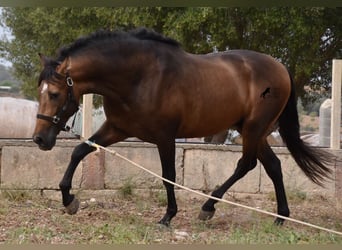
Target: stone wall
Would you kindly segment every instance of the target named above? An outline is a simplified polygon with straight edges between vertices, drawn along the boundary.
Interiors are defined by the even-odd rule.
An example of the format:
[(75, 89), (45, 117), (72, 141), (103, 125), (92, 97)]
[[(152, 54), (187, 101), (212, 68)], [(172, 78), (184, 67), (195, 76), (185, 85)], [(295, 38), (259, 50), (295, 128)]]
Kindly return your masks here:
[[(1, 156), (0, 167), (0, 189), (57, 190), (58, 185), (68, 164), (73, 148), (80, 142), (76, 140), (59, 140), (52, 151), (40, 151), (32, 141), (14, 140), (16, 141), (0, 141)], [(177, 182), (190, 188), (203, 191), (210, 191), (223, 182), (232, 174), (241, 155), (241, 146), (226, 145), (187, 144), (179, 143), (176, 150), (176, 160)], [(73, 188), (85, 190), (117, 190), (128, 180), (140, 189), (162, 188), (162, 181), (127, 162), (107, 152), (99, 151), (91, 154), (81, 162), (76, 171), (73, 181)], [(337, 198), (341, 201), (342, 185), (342, 165), (336, 163), (333, 169), (333, 181), (326, 182), (324, 188), (314, 184), (303, 174), (285, 148), (277, 147), (273, 150), (281, 160), (284, 180), (287, 191), (300, 191), (310, 195), (318, 194)], [(157, 148), (151, 144), (139, 142), (123, 142), (109, 148), (160, 175), (161, 169)], [(273, 184), (266, 174), (261, 164), (259, 162), (257, 167), (234, 185), (229, 191), (241, 193), (266, 193), (274, 191)], [(342, 161), (342, 150), (333, 151)]]

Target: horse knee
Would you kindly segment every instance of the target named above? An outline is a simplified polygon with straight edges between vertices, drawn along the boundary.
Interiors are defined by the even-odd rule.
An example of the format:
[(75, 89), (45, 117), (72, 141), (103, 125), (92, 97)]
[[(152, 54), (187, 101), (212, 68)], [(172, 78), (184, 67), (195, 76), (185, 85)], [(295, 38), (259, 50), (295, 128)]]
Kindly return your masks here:
[(75, 147), (72, 153), (71, 157), (71, 161), (74, 162), (79, 162), (88, 154), (93, 151), (94, 151), (94, 148), (90, 147), (88, 144), (84, 143), (81, 144)]
[(247, 160), (246, 160), (242, 158), (238, 161), (237, 167), (235, 171), (235, 174), (240, 175), (240, 174), (244, 175), (248, 172), (256, 167), (257, 163), (257, 159)]
[(251, 170), (255, 168), (257, 164), (257, 159), (253, 159), (250, 163), (249, 168), (249, 170)]

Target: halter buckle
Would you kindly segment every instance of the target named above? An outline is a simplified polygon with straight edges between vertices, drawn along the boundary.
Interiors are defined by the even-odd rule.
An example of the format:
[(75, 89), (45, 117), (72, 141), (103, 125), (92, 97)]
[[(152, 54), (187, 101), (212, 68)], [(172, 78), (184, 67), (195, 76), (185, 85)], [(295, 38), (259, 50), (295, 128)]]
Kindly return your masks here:
[(60, 119), (61, 118), (57, 116), (53, 116), (52, 119), (52, 123), (56, 124), (57, 125), (59, 123)]
[(69, 87), (71, 87), (75, 84), (74, 83), (71, 77), (68, 76), (66, 79), (66, 82)]

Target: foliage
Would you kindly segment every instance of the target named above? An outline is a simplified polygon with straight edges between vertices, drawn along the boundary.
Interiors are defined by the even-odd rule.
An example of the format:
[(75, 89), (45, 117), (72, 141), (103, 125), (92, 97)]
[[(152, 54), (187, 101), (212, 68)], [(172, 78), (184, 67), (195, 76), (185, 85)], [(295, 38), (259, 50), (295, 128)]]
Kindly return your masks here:
[(13, 77), (11, 68), (5, 67), (5, 66), (0, 64), (0, 87), (4, 86), (8, 87), (12, 87), (11, 88), (9, 91), (9, 92), (14, 93), (19, 93), (20, 91), (20, 82)]
[(1, 65), (0, 66), (0, 82), (6, 80), (10, 80), (12, 77), (9, 71), (5, 66)]
[(212, 52), (215, 46), (218, 50), (235, 49), (251, 49), (267, 53), (277, 58), (286, 65), (294, 77), (298, 95), (302, 97), (303, 105), (314, 102), (321, 92), (330, 89), (331, 69), (331, 60), (342, 56), (342, 29), (342, 8), (305, 8), (283, 7), (261, 8), (195, 8), (191, 7), (183, 8), (155, 7), (103, 7), (71, 8), (67, 7), (55, 8), (5, 8), (3, 12), (2, 23), (10, 28), (15, 37), (14, 41), (0, 41), (0, 49), (2, 56), (10, 60), (13, 64), (18, 78), (24, 82), (23, 91), (29, 96), (34, 96), (36, 92), (36, 79), (41, 67), (37, 53), (42, 52), (48, 55), (54, 56), (58, 48), (69, 43), (78, 37), (98, 29), (129, 29), (139, 26), (146, 26), (180, 41), (186, 51), (193, 53), (205, 53)]
[(18, 189), (8, 190), (4, 189), (6, 190), (1, 190), (0, 197), (0, 198), (4, 198), (10, 201), (21, 202), (23, 202), (31, 198), (31, 194), (26, 190), (22, 189)]
[(132, 179), (130, 178), (128, 179), (124, 182), (122, 187), (119, 190), (120, 195), (124, 198), (131, 198), (133, 194), (134, 186), (132, 182)]

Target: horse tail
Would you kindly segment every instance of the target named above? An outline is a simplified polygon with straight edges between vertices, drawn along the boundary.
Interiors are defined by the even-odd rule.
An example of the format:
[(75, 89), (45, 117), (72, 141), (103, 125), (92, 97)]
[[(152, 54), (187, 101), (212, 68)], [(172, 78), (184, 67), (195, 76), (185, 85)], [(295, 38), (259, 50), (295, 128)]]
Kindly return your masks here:
[(289, 76), (291, 81), (291, 91), (290, 96), (286, 105), (282, 113), (279, 118), (279, 132), (282, 138), (295, 161), (299, 166), (304, 173), (310, 180), (319, 185), (323, 187), (323, 182), (325, 178), (332, 179), (331, 175), (332, 171), (327, 167), (333, 165), (336, 157), (328, 152), (318, 148), (311, 147), (303, 141), (300, 137), (300, 126), (298, 117), (296, 93), (295, 94), (294, 82), (289, 72)]

